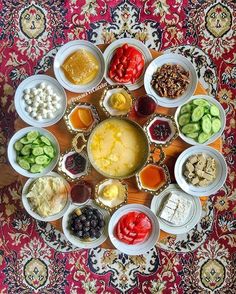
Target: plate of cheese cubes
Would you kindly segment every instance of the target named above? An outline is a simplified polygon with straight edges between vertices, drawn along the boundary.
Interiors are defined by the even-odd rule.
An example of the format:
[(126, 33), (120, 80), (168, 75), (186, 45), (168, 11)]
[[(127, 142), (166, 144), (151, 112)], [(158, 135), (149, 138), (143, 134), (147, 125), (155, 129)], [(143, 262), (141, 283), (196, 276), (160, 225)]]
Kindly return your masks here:
[(21, 119), (30, 125), (36, 127), (47, 127), (52, 125), (58, 122), (63, 116), (65, 112), (67, 104), (67, 97), (64, 88), (59, 84), (57, 80), (49, 76), (43, 75), (33, 75), (22, 81), (16, 90), (14, 100), (15, 108)]
[(164, 231), (171, 234), (182, 234), (186, 233), (192, 229), (199, 221), (201, 217), (202, 212), (202, 208), (201, 204), (200, 199), (184, 192), (177, 184), (172, 184), (157, 196), (152, 198), (151, 209), (156, 215), (160, 224), (160, 228)]

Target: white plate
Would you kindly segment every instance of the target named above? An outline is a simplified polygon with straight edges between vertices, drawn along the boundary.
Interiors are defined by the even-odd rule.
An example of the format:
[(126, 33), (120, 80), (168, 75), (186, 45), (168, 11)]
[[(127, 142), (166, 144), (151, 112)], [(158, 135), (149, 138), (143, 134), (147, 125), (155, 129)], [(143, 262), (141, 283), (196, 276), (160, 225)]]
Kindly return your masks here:
[[(92, 43), (88, 41), (82, 40), (76, 40), (69, 42), (62, 46), (57, 53), (55, 57), (53, 66), (54, 68), (54, 73), (59, 83), (66, 89), (72, 92), (77, 93), (82, 93), (90, 91), (94, 88), (99, 85), (103, 78), (105, 70), (105, 64), (103, 55), (99, 48)], [(99, 65), (99, 71), (97, 77), (87, 84), (83, 85), (76, 85), (70, 82), (66, 77), (61, 67), (61, 66), (68, 56), (80, 49), (84, 49), (89, 52), (93, 54), (98, 61)]]
[[(224, 184), (227, 177), (227, 166), (224, 158), (220, 152), (208, 146), (201, 146), (193, 146), (187, 149), (180, 154), (175, 164), (174, 170), (175, 178), (178, 184), (182, 190), (191, 195), (196, 196), (208, 196), (216, 193)], [(194, 155), (203, 153), (215, 159), (216, 163), (216, 177), (214, 181), (210, 185), (206, 187), (198, 187), (191, 184), (186, 181), (183, 175), (183, 166), (186, 161), (190, 156)]]
[[(36, 127), (47, 127), (52, 125), (58, 122), (63, 116), (65, 112), (67, 104), (67, 97), (64, 88), (59, 84), (57, 80), (49, 76), (45, 75), (34, 75), (27, 78), (21, 82), (17, 89), (15, 93), (14, 100), (15, 108), (21, 119), (30, 125)], [(59, 103), (61, 104), (61, 108), (55, 113), (55, 117), (51, 119), (43, 119), (39, 121), (31, 117), (25, 109), (27, 105), (23, 98), (25, 89), (28, 89), (39, 86), (38, 85), (43, 82), (44, 82), (52, 87), (54, 93), (58, 95), (61, 99)]]
[[(139, 204), (129, 204), (123, 206), (116, 211), (112, 216), (109, 223), (108, 230), (109, 236), (112, 243), (117, 249), (126, 254), (131, 255), (139, 255), (144, 254), (152, 248), (154, 247), (159, 237), (160, 232), (160, 228), (159, 223), (155, 214), (147, 207), (143, 205)], [(150, 219), (152, 224), (152, 231), (149, 237), (146, 241), (134, 245), (130, 245), (120, 241), (116, 236), (114, 232), (116, 226), (121, 217), (126, 214), (133, 211), (142, 212), (146, 214)]]
[(61, 178), (64, 182), (68, 192), (68, 198), (65, 207), (58, 213), (47, 217), (43, 217), (38, 214), (32, 210), (31, 206), (26, 195), (31, 184), (40, 177), (36, 178), (32, 178), (28, 179), (23, 188), (22, 193), (22, 202), (25, 209), (32, 217), (40, 221), (46, 221), (44, 222), (54, 221), (59, 219), (62, 218), (62, 217), (68, 208), (70, 204), (71, 200), (70, 199), (70, 186), (66, 180), (58, 174), (54, 172), (51, 172), (46, 175), (47, 176), (52, 176)]
[[(144, 80), (144, 86), (147, 93), (155, 97), (156, 100), (159, 105), (164, 107), (171, 108), (177, 107), (181, 105), (187, 101), (194, 93), (196, 88), (198, 79), (197, 78), (197, 74), (195, 69), (192, 63), (188, 59), (183, 56), (178, 54), (171, 53), (169, 54), (164, 54), (158, 57), (151, 62), (147, 69), (145, 73)], [(164, 64), (177, 64), (182, 66), (186, 70), (190, 72), (190, 82), (186, 90), (183, 95), (177, 98), (173, 99), (174, 98), (160, 97), (151, 85), (152, 76), (156, 70)]]
[[(31, 127), (27, 127), (20, 130), (16, 133), (13, 136), (9, 142), (7, 152), (9, 161), (14, 170), (20, 174), (26, 177), (33, 178), (39, 177), (48, 173), (52, 171), (56, 165), (59, 158), (60, 152), (60, 147), (58, 142), (54, 135), (47, 130), (42, 128)], [(55, 149), (56, 154), (54, 158), (48, 166), (44, 168), (44, 170), (40, 173), (32, 173), (20, 167), (16, 161), (16, 152), (14, 148), (14, 143), (19, 140), (26, 135), (26, 134), (31, 131), (38, 131), (40, 135), (43, 135), (47, 137), (51, 142)]]
[(116, 49), (120, 47), (124, 44), (126, 43), (134, 47), (142, 53), (145, 61), (145, 64), (142, 75), (139, 78), (134, 84), (130, 83), (124, 83), (125, 86), (130, 90), (135, 90), (143, 86), (143, 79), (145, 71), (148, 65), (151, 61), (152, 60), (152, 56), (148, 48), (141, 42), (135, 39), (129, 38), (123, 38), (115, 41), (110, 44), (105, 50), (103, 54), (104, 56), (106, 67), (105, 74), (105, 78), (108, 83), (112, 85), (114, 85), (118, 84), (110, 79), (108, 75), (108, 72), (111, 61)]
[[(62, 227), (66, 238), (75, 246), (81, 248), (89, 249), (90, 248), (94, 248), (100, 245), (107, 239), (108, 235), (108, 228), (107, 230), (109, 219), (110, 219), (110, 215), (108, 211), (96, 205), (94, 201), (90, 199), (85, 205), (80, 205), (71, 204), (70, 206), (64, 215), (62, 221)], [(83, 241), (79, 238), (72, 234), (68, 228), (68, 225), (70, 218), (71, 213), (77, 208), (86, 206), (87, 205), (89, 205), (97, 209), (103, 214), (105, 223), (105, 227), (104, 227), (102, 235), (97, 239), (95, 239), (92, 241), (87, 242)]]
[(204, 99), (213, 104), (219, 109), (220, 113), (220, 119), (222, 124), (221, 129), (210, 138), (204, 143), (201, 144), (196, 141), (193, 139), (187, 137), (180, 131), (178, 122), (178, 118), (181, 108), (184, 105), (179, 106), (176, 111), (174, 116), (177, 126), (179, 130), (179, 136), (186, 142), (191, 145), (206, 145), (210, 144), (220, 137), (225, 129), (226, 119), (225, 111), (221, 105), (217, 100), (210, 96), (206, 95), (194, 95), (196, 96), (192, 96), (186, 103), (187, 103), (195, 99), (201, 98)]
[[(157, 216), (160, 225), (160, 229), (168, 233), (173, 234), (181, 234), (186, 233), (192, 229), (199, 221), (201, 217), (202, 209), (201, 203), (199, 198), (190, 195), (185, 193), (183, 190), (181, 190), (179, 186), (175, 184), (171, 184), (168, 188), (156, 196), (153, 197), (151, 204), (151, 209)], [(177, 226), (170, 223), (164, 220), (158, 216), (158, 215), (165, 200), (165, 199), (170, 192), (172, 192), (180, 195), (186, 199), (192, 202), (192, 207), (188, 218), (184, 224), (180, 226)]]

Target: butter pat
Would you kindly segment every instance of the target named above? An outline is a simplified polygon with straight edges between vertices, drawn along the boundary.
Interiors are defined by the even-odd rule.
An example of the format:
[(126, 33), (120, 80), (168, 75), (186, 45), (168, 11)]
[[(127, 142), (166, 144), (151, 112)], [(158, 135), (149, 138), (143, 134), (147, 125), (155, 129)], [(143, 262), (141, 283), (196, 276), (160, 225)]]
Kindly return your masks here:
[(180, 195), (174, 193), (170, 193), (167, 199), (164, 204), (162, 209), (160, 212), (159, 217), (175, 225), (182, 225), (185, 223), (189, 216), (192, 206), (192, 202)]
[(118, 197), (119, 191), (119, 189), (116, 184), (110, 184), (106, 186), (105, 186), (102, 192), (102, 197), (107, 200), (113, 200)]

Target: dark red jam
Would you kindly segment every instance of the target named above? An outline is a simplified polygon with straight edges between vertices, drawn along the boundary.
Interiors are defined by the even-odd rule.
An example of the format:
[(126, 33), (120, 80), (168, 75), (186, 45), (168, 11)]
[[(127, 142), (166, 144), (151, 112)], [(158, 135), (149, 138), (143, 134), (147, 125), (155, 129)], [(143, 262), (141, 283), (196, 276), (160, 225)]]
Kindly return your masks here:
[(75, 152), (67, 157), (65, 161), (65, 167), (70, 173), (74, 175), (84, 172), (86, 165), (86, 160), (83, 156), (78, 153)]
[(156, 119), (152, 124), (149, 129), (150, 130), (151, 138), (154, 140), (159, 141), (163, 141), (163, 142), (167, 140), (171, 133), (171, 129), (169, 124), (168, 121), (164, 121), (159, 119)]
[(150, 96), (146, 95), (144, 96), (140, 96), (142, 97), (137, 98), (135, 105), (135, 109), (136, 113), (140, 116), (146, 116), (150, 115), (154, 113), (156, 109), (156, 103)]
[(90, 184), (84, 181), (80, 181), (82, 182), (79, 182), (73, 186), (72, 185), (71, 192), (71, 198), (73, 203), (83, 203), (87, 201), (87, 200), (91, 198), (92, 194), (92, 188)]

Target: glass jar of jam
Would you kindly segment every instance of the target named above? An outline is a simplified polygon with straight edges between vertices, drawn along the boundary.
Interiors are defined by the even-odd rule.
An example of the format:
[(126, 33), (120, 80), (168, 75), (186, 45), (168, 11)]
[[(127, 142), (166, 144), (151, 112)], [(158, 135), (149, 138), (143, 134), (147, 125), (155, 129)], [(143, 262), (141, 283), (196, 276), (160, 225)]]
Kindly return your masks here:
[(80, 181), (73, 185), (71, 189), (71, 198), (73, 203), (79, 205), (87, 203), (88, 201), (92, 196), (92, 185), (85, 181)]
[(157, 105), (156, 101), (155, 101), (154, 97), (150, 96), (152, 95), (144, 95), (137, 98), (135, 102), (134, 109), (137, 115), (141, 117), (145, 117), (150, 115), (154, 113), (156, 109)]

